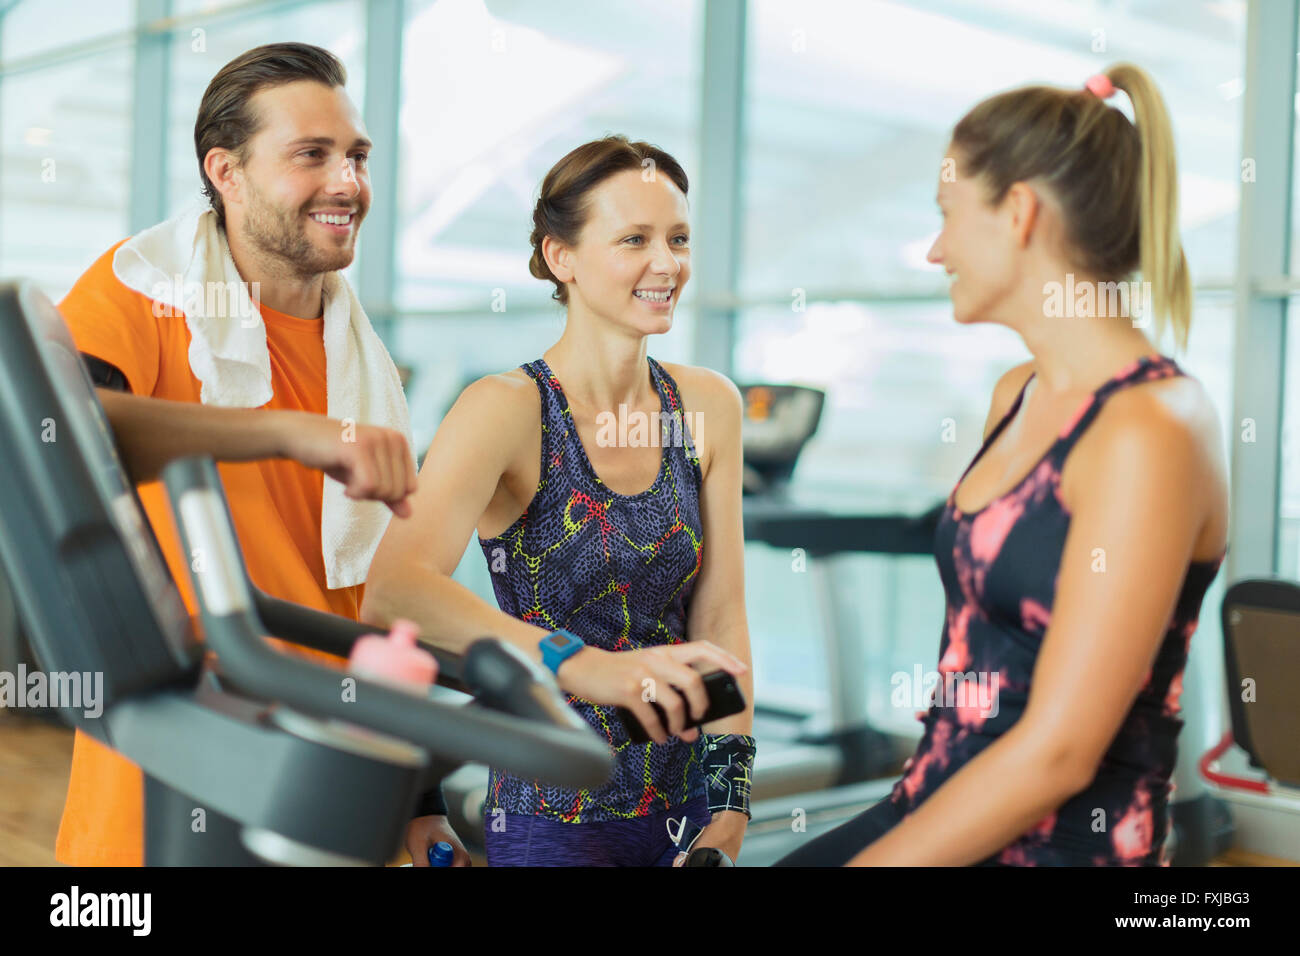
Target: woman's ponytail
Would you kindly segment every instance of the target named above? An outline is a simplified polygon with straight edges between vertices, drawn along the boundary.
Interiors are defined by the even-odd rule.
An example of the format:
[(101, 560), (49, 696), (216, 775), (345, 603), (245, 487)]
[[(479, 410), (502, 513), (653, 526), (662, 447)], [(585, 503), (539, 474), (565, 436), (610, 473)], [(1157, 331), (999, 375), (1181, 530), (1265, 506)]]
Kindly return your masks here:
[[(1192, 287), (1179, 233), (1177, 173), (1172, 129), (1161, 94), (1147, 73), (1133, 64), (1118, 63), (1104, 72), (1109, 84), (1099, 79), (1072, 89), (1032, 86), (1001, 93), (980, 102), (955, 125), (952, 143), (966, 172), (983, 178), (990, 204), (999, 204), (1014, 183), (1041, 181), (1053, 192), (1062, 210), (1075, 267), (1104, 282), (1129, 282), (1139, 273), (1151, 292), (1142, 305), (1141, 322), (1153, 322), (1156, 339), (1171, 324), (1179, 347), (1185, 349), (1191, 320)], [(1114, 92), (1109, 87), (1125, 91), (1133, 105), (1133, 122), (1106, 100)]]
[(1162, 97), (1148, 74), (1136, 65), (1120, 63), (1105, 71), (1115, 88), (1126, 92), (1132, 104), (1136, 129), (1141, 143), (1139, 181), (1140, 226), (1139, 230), (1140, 270), (1143, 280), (1150, 283), (1151, 301), (1147, 307), (1153, 311), (1157, 336), (1168, 322), (1172, 326), (1179, 348), (1186, 348), (1191, 318), (1192, 286), (1179, 232), (1177, 172), (1172, 128)]

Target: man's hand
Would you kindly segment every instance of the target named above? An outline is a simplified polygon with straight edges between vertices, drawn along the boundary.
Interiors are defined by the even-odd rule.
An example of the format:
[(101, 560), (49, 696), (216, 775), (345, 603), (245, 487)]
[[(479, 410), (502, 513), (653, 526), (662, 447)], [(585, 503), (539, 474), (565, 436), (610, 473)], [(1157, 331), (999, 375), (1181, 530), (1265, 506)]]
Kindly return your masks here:
[[(738, 858), (749, 818), (744, 813), (737, 811), (722, 811), (713, 815), (710, 823), (703, 828), (692, 847), (692, 851), (704, 847), (712, 847), (723, 851), (734, 863)], [(673, 863), (674, 868), (683, 866), (687, 858), (687, 853), (679, 853)]]
[(446, 816), (423, 816), (411, 820), (405, 831), (404, 845), (411, 858), (413, 867), (429, 867), (428, 850), (438, 842), (442, 841), (450, 844), (454, 849), (453, 867), (467, 867), (473, 865), (470, 856), (450, 825)]
[(288, 412), (281, 421), (283, 456), (297, 461), (307, 467), (317, 469), (344, 485), (347, 496), (355, 500), (376, 500), (384, 502), (398, 517), (410, 517), (412, 507), (406, 499), (417, 490), (417, 472), (407, 441), (400, 432), (379, 426), (356, 425), (310, 413)]

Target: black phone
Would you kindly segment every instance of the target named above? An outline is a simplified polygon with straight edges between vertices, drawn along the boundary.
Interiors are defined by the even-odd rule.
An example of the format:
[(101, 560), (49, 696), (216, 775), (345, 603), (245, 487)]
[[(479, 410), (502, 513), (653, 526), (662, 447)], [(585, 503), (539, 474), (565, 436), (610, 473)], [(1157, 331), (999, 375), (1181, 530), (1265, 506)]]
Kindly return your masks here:
[[(699, 725), (741, 712), (747, 707), (744, 697), (733, 675), (724, 669), (701, 675), (708, 699), (707, 711), (697, 719), (692, 716), (690, 725)], [(631, 710), (619, 706), (618, 712), (632, 742), (644, 743), (650, 740), (648, 733)], [(651, 702), (662, 724), (667, 728), (666, 712), (656, 703)]]

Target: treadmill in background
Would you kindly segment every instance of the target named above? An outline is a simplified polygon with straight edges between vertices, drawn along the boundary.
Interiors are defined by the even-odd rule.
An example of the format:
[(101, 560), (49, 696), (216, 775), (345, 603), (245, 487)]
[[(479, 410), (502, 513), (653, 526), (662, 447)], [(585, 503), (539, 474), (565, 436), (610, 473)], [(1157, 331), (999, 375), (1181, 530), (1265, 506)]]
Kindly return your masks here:
[(818, 428), (825, 401), (824, 391), (800, 385), (760, 383), (741, 386), (745, 409), (743, 437), (745, 463), (744, 524), (745, 540), (788, 551), (798, 549), (806, 556), (819, 610), (818, 633), (800, 636), (820, 640), (827, 665), (828, 700), (825, 710), (815, 714), (769, 705), (756, 693), (755, 730), (761, 741), (754, 783), (755, 800), (865, 782), (894, 773), (916, 740), (876, 729), (868, 721), (866, 666), (862, 636), (857, 633), (854, 580), (848, 568), (836, 558), (853, 553), (930, 555), (939, 509), (922, 516), (856, 513), (809, 506), (792, 496), (790, 486), (799, 455)]

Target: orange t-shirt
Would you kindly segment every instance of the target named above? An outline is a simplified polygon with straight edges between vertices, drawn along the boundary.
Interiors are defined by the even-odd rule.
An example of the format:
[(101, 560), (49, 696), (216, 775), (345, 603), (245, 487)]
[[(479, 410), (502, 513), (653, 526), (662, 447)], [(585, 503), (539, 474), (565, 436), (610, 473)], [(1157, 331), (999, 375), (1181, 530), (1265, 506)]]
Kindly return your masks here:
[[(358, 620), (364, 585), (328, 590), (321, 547), (322, 473), (283, 458), (217, 465), (251, 581), (270, 595), (327, 612)], [(111, 271), (116, 245), (90, 266), (59, 306), (80, 351), (112, 364), (124, 374), (132, 394), (199, 404), (201, 387), (188, 362), (190, 335), (183, 315), (156, 315), (153, 300), (124, 286)], [(68, 792), (55, 849), (56, 860), (73, 865), (143, 865), (143, 776), (137, 765), (80, 731), (76, 732)], [(265, 409), (327, 413), (326, 370), (322, 319), (309, 320), (278, 313), (263, 305), (260, 310), (267, 329), (273, 396)], [(164, 487), (158, 481), (139, 486), (140, 497), (190, 614), (197, 612), (186, 564), (182, 561)], [(279, 646), (318, 660), (338, 662), (338, 657), (277, 642)]]

